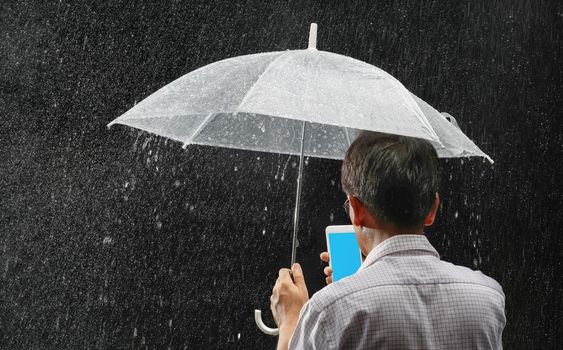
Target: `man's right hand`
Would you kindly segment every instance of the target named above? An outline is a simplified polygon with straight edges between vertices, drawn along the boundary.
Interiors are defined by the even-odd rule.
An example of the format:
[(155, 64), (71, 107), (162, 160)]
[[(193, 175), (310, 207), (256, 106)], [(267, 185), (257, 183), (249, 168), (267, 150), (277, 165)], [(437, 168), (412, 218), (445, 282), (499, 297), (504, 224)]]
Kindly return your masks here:
[[(327, 285), (332, 283), (333, 281), (332, 274), (333, 272), (331, 267), (330, 266), (326, 266), (324, 269), (324, 274), (327, 276), (325, 280), (326, 280)], [(324, 262), (329, 263), (330, 259), (330, 256), (328, 252), (322, 252), (320, 255), (320, 259)]]

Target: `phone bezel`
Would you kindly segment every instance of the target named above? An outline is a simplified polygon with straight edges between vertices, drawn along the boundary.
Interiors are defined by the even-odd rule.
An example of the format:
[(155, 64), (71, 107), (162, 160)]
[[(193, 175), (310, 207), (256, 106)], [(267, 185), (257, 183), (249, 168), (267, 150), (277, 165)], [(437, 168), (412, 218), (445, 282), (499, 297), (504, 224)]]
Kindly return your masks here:
[[(326, 227), (325, 232), (325, 237), (327, 248), (327, 250), (330, 256), (331, 251), (330, 248), (329, 234), (336, 233), (354, 233), (355, 235), (354, 226), (352, 225), (331, 225)], [(358, 249), (359, 259), (360, 263), (360, 267), (363, 262), (361, 249)], [(329, 265), (332, 269), (332, 260), (333, 259), (329, 260)]]

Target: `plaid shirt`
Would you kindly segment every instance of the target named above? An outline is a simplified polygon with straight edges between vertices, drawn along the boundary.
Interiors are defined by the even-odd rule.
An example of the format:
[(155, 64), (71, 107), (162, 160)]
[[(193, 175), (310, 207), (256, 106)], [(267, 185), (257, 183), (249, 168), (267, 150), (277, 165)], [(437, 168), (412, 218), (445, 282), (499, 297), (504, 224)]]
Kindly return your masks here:
[(314, 295), (302, 309), (298, 323), (289, 345), (291, 349), (502, 349), (502, 332), (506, 322), (504, 311), (504, 294), (501, 287), (497, 282), (478, 271), (441, 261), (437, 252), (423, 235), (405, 235), (394, 236), (382, 242), (370, 252), (357, 273), (325, 287)]

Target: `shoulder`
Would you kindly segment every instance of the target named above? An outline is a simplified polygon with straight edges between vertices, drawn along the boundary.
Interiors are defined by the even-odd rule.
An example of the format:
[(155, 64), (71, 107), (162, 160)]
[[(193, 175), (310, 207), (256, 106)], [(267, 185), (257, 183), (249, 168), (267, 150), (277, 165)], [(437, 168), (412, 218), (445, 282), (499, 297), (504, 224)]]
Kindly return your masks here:
[(454, 280), (462, 283), (466, 283), (481, 286), (493, 290), (497, 292), (504, 298), (504, 293), (502, 288), (500, 284), (494, 279), (486, 275), (479, 270), (473, 270), (467, 267), (458, 265), (445, 261), (441, 260), (440, 263), (443, 271), (451, 276), (454, 276)]

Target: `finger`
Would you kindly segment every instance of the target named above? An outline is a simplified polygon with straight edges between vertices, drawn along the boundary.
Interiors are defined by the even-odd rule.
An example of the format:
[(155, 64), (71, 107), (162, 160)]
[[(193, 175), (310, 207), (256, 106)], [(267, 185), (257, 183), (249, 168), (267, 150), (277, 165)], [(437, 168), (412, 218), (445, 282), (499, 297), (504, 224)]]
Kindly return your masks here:
[(307, 293), (307, 289), (302, 269), (299, 263), (295, 263), (294, 265), (293, 263), (292, 270), (293, 278), (295, 285), (303, 291)]
[(328, 263), (330, 261), (330, 257), (328, 252), (322, 252), (320, 255), (320, 259), (323, 261)]
[(276, 301), (272, 300), (273, 299), (273, 295), (271, 298), (270, 309), (272, 313), (275, 322), (279, 327), (277, 311), (275, 307)]
[(326, 266), (323, 271), (326, 276), (331, 276), (333, 272), (332, 268), (330, 266)]
[(291, 281), (292, 279), (290, 273), (291, 270), (286, 268), (283, 268), (279, 270), (278, 278), (278, 282), (287, 281), (287, 280)]
[(333, 281), (333, 280), (332, 276), (328, 276), (330, 277), (326, 277), (325, 280), (327, 284), (327, 285), (332, 283)]

